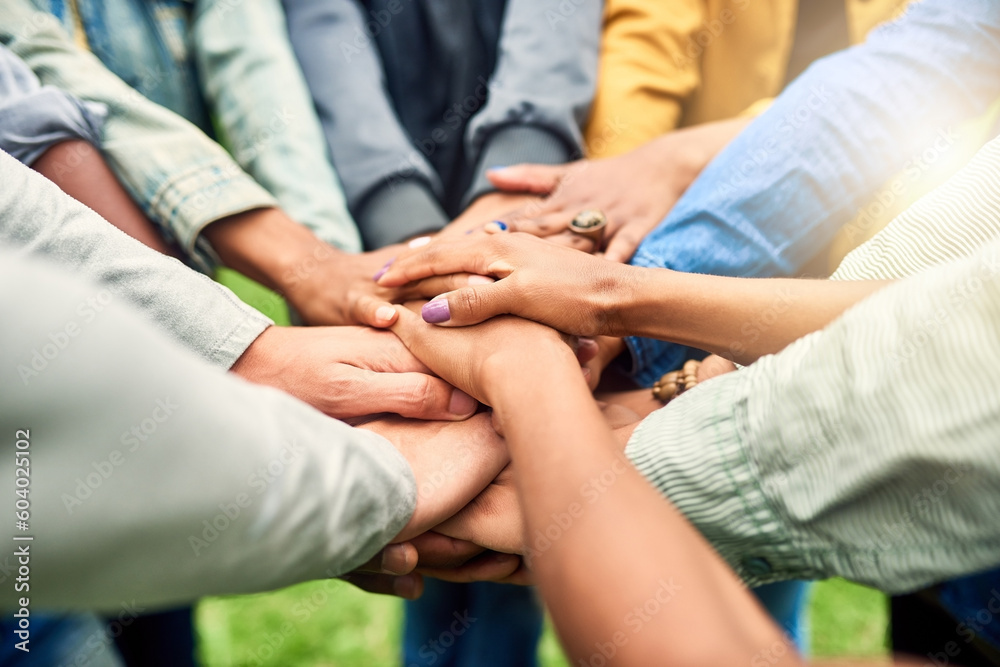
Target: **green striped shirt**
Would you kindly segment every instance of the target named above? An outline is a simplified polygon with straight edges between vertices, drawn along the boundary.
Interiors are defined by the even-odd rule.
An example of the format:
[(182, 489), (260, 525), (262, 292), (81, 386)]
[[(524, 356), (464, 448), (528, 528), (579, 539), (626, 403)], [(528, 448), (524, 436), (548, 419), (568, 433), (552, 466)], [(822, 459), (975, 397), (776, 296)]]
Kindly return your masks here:
[(846, 258), (834, 279), (904, 279), (857, 304), (831, 325), (750, 366), (700, 385), (647, 418), (634, 433), (626, 452), (641, 472), (688, 517), (748, 584), (840, 576), (898, 594), (1000, 564), (1000, 194), (1000, 141), (992, 142), (952, 180), (902, 214), (873, 239)]

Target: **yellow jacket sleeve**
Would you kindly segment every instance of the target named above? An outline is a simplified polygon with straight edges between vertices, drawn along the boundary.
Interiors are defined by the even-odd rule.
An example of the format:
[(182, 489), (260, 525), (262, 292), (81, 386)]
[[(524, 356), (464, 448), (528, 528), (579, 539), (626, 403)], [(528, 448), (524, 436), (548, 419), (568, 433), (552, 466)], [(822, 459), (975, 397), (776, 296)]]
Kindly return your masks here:
[(696, 33), (705, 20), (705, 4), (703, 0), (607, 0), (598, 87), (585, 135), (588, 157), (607, 157), (623, 153), (677, 127), (682, 115), (684, 102), (700, 85), (700, 47), (696, 41)]

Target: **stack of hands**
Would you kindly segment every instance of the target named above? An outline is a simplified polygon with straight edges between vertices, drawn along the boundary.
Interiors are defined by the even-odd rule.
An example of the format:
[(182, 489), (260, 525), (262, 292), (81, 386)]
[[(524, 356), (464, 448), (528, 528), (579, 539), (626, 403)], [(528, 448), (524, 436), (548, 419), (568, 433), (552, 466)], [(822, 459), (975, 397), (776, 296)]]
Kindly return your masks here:
[[(346, 256), (318, 249), (288, 272), (284, 294), (310, 327), (270, 327), (251, 346), (231, 370), (252, 382), (279, 387), (331, 416), (377, 433), (394, 443), (411, 465), (418, 492), (415, 514), (395, 542), (347, 579), (366, 590), (412, 598), (421, 594), (423, 574), (455, 582), (488, 581), (527, 584), (532, 580), (524, 561), (522, 518), (501, 425), (494, 420), (483, 395), (475, 396), (455, 387), (477, 386), (490, 346), (510, 347), (518, 337), (530, 346), (549, 340), (571, 348), (590, 389), (596, 388), (603, 370), (623, 349), (620, 327), (605, 317), (606, 304), (593, 302), (595, 293), (614, 300), (607, 287), (626, 284), (630, 268), (624, 265), (647, 232), (662, 219), (696, 173), (663, 161), (664, 147), (652, 145), (623, 157), (558, 166), (522, 165), (490, 173), (500, 192), (483, 196), (438, 235), (360, 255)], [(621, 449), (638, 420), (657, 406), (646, 391), (601, 397), (606, 418), (619, 434)], [(568, 230), (570, 221), (583, 209), (603, 210), (610, 221), (600, 244)], [(436, 354), (442, 340), (457, 334), (456, 326), (466, 327), (447, 346), (474, 344), (477, 351), (463, 362), (457, 354)], [(318, 290), (345, 270), (351, 274), (347, 291)], [(531, 381), (526, 377), (510, 377), (513, 382)]]

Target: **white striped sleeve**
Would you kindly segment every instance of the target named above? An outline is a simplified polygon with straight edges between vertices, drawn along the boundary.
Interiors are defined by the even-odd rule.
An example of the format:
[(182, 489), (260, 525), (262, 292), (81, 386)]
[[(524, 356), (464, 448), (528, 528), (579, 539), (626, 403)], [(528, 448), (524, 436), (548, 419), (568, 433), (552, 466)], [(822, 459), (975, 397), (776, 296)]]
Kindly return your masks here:
[(747, 582), (754, 585), (782, 579), (841, 576), (891, 592), (904, 592), (1000, 564), (1000, 402), (1000, 243), (993, 243), (972, 257), (930, 270), (884, 289), (847, 312), (832, 325), (745, 369), (704, 383), (648, 418), (635, 433), (626, 451), (635, 464), (693, 523)]

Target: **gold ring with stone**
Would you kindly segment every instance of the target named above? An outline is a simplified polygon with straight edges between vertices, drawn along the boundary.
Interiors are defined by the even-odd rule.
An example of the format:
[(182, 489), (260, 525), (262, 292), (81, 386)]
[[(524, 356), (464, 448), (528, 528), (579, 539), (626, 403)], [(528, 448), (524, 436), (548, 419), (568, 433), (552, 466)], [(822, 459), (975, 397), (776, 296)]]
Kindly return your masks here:
[(569, 230), (573, 233), (587, 238), (594, 242), (596, 247), (600, 247), (608, 223), (608, 219), (602, 211), (595, 209), (581, 211), (569, 224)]

